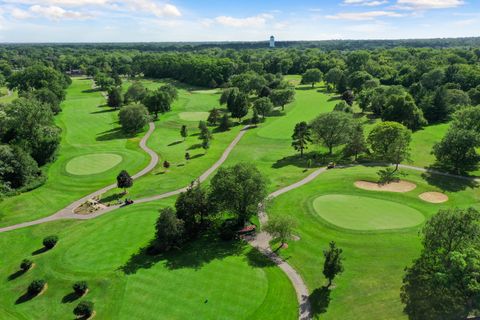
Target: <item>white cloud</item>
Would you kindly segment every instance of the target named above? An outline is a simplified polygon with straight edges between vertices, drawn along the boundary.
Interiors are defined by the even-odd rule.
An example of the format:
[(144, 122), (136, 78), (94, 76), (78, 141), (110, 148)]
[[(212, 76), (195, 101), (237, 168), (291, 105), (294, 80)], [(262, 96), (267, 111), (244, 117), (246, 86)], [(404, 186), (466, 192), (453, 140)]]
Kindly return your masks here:
[(375, 18), (390, 17), (402, 17), (405, 15), (392, 11), (370, 11), (366, 12), (351, 12), (339, 13), (335, 15), (330, 15), (325, 17), (329, 19), (346, 20), (354, 20), (358, 21), (367, 20), (374, 20)]
[(31, 13), (25, 10), (24, 10), (17, 8), (13, 8), (10, 12), (11, 16), (15, 18), (16, 19), (26, 19), (30, 17), (31, 17)]
[(149, 12), (159, 17), (167, 16), (172, 17), (177, 17), (181, 16), (181, 12), (177, 7), (173, 5), (168, 3), (164, 4), (160, 4), (156, 2), (149, 0), (124, 0), (128, 7), (136, 11)]
[(87, 19), (92, 17), (92, 15), (88, 13), (82, 13), (84, 12), (66, 10), (60, 7), (56, 6), (45, 6), (35, 5), (30, 7), (29, 11), (34, 14), (42, 16), (52, 20), (71, 19)]
[(350, 5), (367, 6), (371, 6), (369, 7), (375, 6), (379, 6), (385, 4), (389, 3), (388, 2), (387, 0), (344, 0), (343, 3), (345, 5)]
[(397, 0), (397, 8), (411, 10), (419, 10), (440, 9), (451, 8), (460, 6), (466, 3), (462, 0)]
[[(267, 14), (260, 14), (260, 15), (242, 18), (236, 18), (229, 16), (220, 16), (215, 18), (214, 21), (219, 24), (224, 26), (233, 27), (260, 27), (265, 25), (267, 21), (273, 19), (273, 15)], [(206, 21), (207, 23), (210, 21)]]

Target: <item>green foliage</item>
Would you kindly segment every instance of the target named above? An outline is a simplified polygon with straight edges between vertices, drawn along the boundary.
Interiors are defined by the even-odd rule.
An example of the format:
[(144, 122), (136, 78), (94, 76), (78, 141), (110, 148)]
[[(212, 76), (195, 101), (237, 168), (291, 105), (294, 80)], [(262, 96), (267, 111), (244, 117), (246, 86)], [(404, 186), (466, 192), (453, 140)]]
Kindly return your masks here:
[(232, 124), (232, 123), (227, 114), (224, 114), (220, 120), (219, 127), (220, 130), (223, 131), (227, 131), (231, 128)]
[(254, 110), (255, 110), (264, 118), (269, 114), (272, 112), (274, 106), (270, 99), (267, 97), (261, 97), (256, 100), (253, 104)]
[(80, 296), (84, 295), (87, 291), (88, 289), (88, 285), (86, 281), (78, 281), (73, 284), (72, 288), (76, 294)]
[(251, 120), (250, 118), (250, 123), (255, 126), (257, 126), (260, 122), (260, 118), (256, 109), (254, 109), (254, 110)]
[(210, 202), (221, 210), (226, 210), (236, 215), (237, 219), (240, 224), (244, 224), (250, 217), (256, 213), (258, 204), (266, 197), (267, 193), (266, 186), (267, 180), (254, 165), (245, 163), (239, 163), (232, 167), (220, 168), (216, 174), (212, 179), (211, 183)]
[(275, 107), (282, 107), (282, 110), (284, 110), (286, 104), (288, 104), (294, 101), (295, 96), (295, 92), (292, 88), (289, 88), (285, 89), (278, 89), (272, 90), (270, 97), (270, 99)]
[(330, 287), (333, 281), (336, 276), (344, 271), (343, 264), (343, 255), (342, 257), (343, 250), (337, 247), (335, 242), (331, 241), (329, 244), (329, 248), (323, 252), (325, 260), (324, 261), (323, 271), (323, 275), (329, 280), (328, 287)]
[(182, 125), (180, 132), (180, 134), (182, 137), (184, 141), (185, 141), (185, 140), (188, 135), (188, 129), (186, 125)]
[(144, 99), (147, 93), (147, 90), (143, 84), (139, 81), (135, 81), (128, 89), (126, 93), (125, 92), (124, 101), (127, 105), (131, 102), (139, 103), (140, 102)]
[(478, 277), (480, 270), (480, 213), (473, 208), (462, 209), (441, 210), (427, 222), (421, 232), (423, 248), (419, 258), (415, 259), (412, 266), (406, 268), (401, 291), (401, 299), (405, 306), (404, 312), (413, 320), (420, 319), (424, 320), (437, 319), (464, 319), (479, 308), (480, 287)]
[(171, 103), (173, 102), (173, 98), (171, 93), (170, 93), (162, 87), (154, 91), (148, 91), (146, 95), (143, 100), (143, 103), (147, 108), (150, 113), (154, 114), (156, 119), (158, 118), (158, 114), (167, 112), (171, 110)]
[(367, 140), (373, 152), (373, 156), (378, 159), (384, 161), (395, 164), (398, 169), (398, 164), (409, 158), (409, 145), (411, 141), (411, 131), (401, 124), (394, 122), (382, 122), (375, 125), (370, 133)]
[(36, 279), (31, 282), (27, 290), (28, 294), (32, 295), (33, 296), (38, 295), (44, 288), (46, 284), (46, 281), (42, 279)]
[(156, 227), (156, 248), (161, 251), (166, 251), (170, 250), (174, 246), (179, 246), (183, 241), (184, 233), (185, 229), (183, 220), (177, 218), (174, 209), (168, 207), (160, 210), (160, 215), (156, 222), (155, 229)]
[(329, 113), (322, 114), (315, 119), (313, 121), (310, 125), (314, 136), (314, 141), (315, 141), (324, 145), (329, 149), (329, 154), (332, 154), (334, 147), (342, 145), (347, 142), (350, 135), (351, 126), (353, 120), (352, 115), (347, 113), (334, 111)]
[(302, 76), (301, 84), (311, 84), (313, 89), (316, 83), (321, 81), (323, 75), (321, 71), (317, 68), (313, 68), (305, 71), (305, 72)]
[(407, 93), (402, 95), (391, 95), (388, 99), (384, 109), (382, 113), (382, 120), (387, 121), (395, 121), (400, 123), (412, 130), (417, 130), (426, 125), (428, 123), (423, 116), (423, 112), (416, 106), (415, 102), (411, 96)]
[(267, 83), (264, 77), (253, 71), (248, 71), (248, 72), (232, 76), (230, 79), (230, 81), (233, 87), (237, 87), (243, 93), (248, 95), (253, 92), (260, 95), (261, 90)]
[(348, 113), (353, 113), (353, 109), (348, 103), (344, 101), (341, 101), (335, 105), (334, 110), (335, 111), (343, 112)]
[(28, 185), (40, 176), (40, 171), (37, 164), (32, 157), (20, 148), (16, 146), (0, 145), (0, 184), (3, 185), (4, 190), (15, 189)]
[(46, 249), (52, 249), (57, 244), (58, 240), (58, 236), (54, 235), (50, 236), (48, 236), (43, 239), (43, 244)]
[(295, 125), (294, 131), (292, 137), (292, 146), (296, 151), (300, 151), (301, 157), (303, 157), (304, 150), (308, 148), (308, 144), (312, 142), (311, 135), (311, 130), (309, 126), (306, 122), (300, 122)]
[(111, 89), (111, 88), (115, 86), (115, 80), (111, 77), (105, 73), (101, 72), (98, 72), (98, 73), (94, 75), (94, 80), (96, 85), (103, 91), (107, 91)]
[(124, 132), (131, 133), (135, 133), (139, 131), (147, 124), (149, 120), (149, 116), (148, 111), (143, 105), (136, 104), (132, 105), (125, 106), (120, 109), (119, 116), (119, 121), (121, 125)]
[(220, 110), (214, 108), (210, 110), (209, 115), (207, 121), (208, 124), (212, 126), (216, 126), (220, 119), (221, 115)]
[(126, 170), (122, 170), (117, 177), (117, 187), (119, 188), (123, 188), (125, 191), (126, 193), (126, 189), (132, 187), (133, 185), (133, 180)]
[(285, 216), (281, 216), (275, 217), (269, 220), (263, 229), (271, 235), (275, 239), (281, 242), (281, 245), (285, 244), (289, 240), (292, 238), (292, 234), (293, 230), (296, 226), (296, 221), (292, 217), (284, 215)]
[(25, 272), (29, 270), (32, 266), (33, 265), (33, 261), (28, 259), (24, 259), (24, 261), (23, 259), (20, 265), (20, 269)]
[(352, 106), (354, 102), (355, 98), (353, 91), (349, 90), (345, 90), (342, 94), (341, 98), (350, 106)]
[(354, 122), (354, 123), (350, 131), (350, 135), (343, 151), (344, 155), (348, 157), (353, 156), (355, 161), (357, 161), (359, 154), (368, 151), (368, 149), (365, 138), (363, 125), (359, 122)]
[(119, 109), (122, 106), (123, 100), (121, 92), (121, 89), (118, 87), (113, 87), (109, 89), (108, 93), (108, 97), (107, 102), (108, 106), (115, 109)]
[(179, 195), (175, 203), (175, 207), (178, 218), (184, 221), (185, 234), (189, 237), (194, 236), (200, 229), (204, 223), (206, 218), (216, 213), (215, 210), (210, 203), (208, 197), (207, 192), (202, 188), (198, 182), (193, 182), (187, 190)]
[(380, 169), (377, 173), (377, 174), (379, 178), (378, 183), (382, 185), (388, 184), (394, 182), (399, 181), (399, 171), (394, 168), (393, 168), (388, 167), (384, 169)]
[(82, 301), (74, 308), (73, 313), (77, 316), (79, 316), (88, 318), (93, 314), (94, 310), (94, 303), (90, 301)]

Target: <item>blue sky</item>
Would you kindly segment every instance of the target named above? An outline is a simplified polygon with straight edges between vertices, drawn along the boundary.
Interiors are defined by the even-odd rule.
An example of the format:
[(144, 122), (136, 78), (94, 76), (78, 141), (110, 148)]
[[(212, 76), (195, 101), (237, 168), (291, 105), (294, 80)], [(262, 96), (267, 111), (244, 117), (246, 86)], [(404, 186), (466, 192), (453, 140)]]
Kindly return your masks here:
[(380, 39), (480, 36), (480, 0), (316, 0), (275, 0), (250, 0), (234, 1), (212, 0), (206, 1), (188, 0), (0, 0), (0, 42), (90, 42), (185, 41), (266, 40), (272, 33), (279, 40), (371, 39)]

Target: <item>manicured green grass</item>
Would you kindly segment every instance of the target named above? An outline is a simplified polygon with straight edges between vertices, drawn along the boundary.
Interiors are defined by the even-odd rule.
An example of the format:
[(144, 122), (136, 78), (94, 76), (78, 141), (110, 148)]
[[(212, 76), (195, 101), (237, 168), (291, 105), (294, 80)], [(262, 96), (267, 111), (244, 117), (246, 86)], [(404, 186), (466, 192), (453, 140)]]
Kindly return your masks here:
[[(62, 103), (62, 111), (56, 118), (56, 124), (62, 128), (62, 140), (56, 161), (45, 168), (47, 180), (44, 185), (32, 191), (12, 197), (6, 198), (0, 205), (0, 226), (5, 226), (50, 215), (63, 208), (72, 202), (90, 193), (114, 182), (116, 177), (121, 169), (125, 169), (132, 173), (139, 171), (148, 164), (149, 158), (147, 154), (140, 149), (138, 145), (141, 135), (135, 136), (127, 136), (122, 133), (118, 124), (117, 111), (113, 111), (109, 108), (104, 106), (105, 101), (100, 92), (91, 91), (92, 81), (74, 77), (72, 85), (68, 88), (66, 101)], [(122, 162), (101, 174), (86, 175), (80, 176), (68, 173), (66, 169), (67, 163), (76, 157), (99, 153), (109, 153), (118, 155), (122, 157)]]
[[(84, 280), (88, 282), (90, 290), (85, 299), (94, 301), (98, 319), (297, 319), (297, 306), (295, 293), (288, 279), (282, 271), (246, 244), (241, 242), (222, 242), (211, 237), (200, 238), (179, 251), (157, 256), (148, 256), (142, 252), (154, 235), (154, 224), (159, 208), (172, 204), (174, 199), (168, 199), (162, 202), (143, 204), (125, 208), (90, 221), (61, 221), (5, 233), (0, 238), (3, 261), (0, 267), (0, 318), (45, 319), (73, 319), (72, 309), (81, 299), (73, 299), (71, 286), (75, 281)], [(43, 295), (19, 304), (14, 303), (24, 294), (29, 283), (37, 277), (48, 281), (48, 291)], [(31, 254), (41, 248), (42, 237), (53, 234), (60, 236), (56, 247), (50, 251), (37, 254)], [(25, 274), (18, 274), (18, 266), (23, 258), (31, 258), (37, 266)]]
[(89, 175), (101, 173), (110, 169), (122, 162), (122, 157), (117, 154), (111, 154), (99, 153), (97, 154), (90, 154), (76, 157), (69, 161), (66, 165), (66, 171), (71, 174), (78, 175)]
[[(315, 305), (321, 304), (326, 305), (326, 313), (317, 314), (322, 319), (405, 319), (399, 295), (404, 268), (419, 254), (420, 244), (418, 233), (421, 225), (405, 229), (366, 231), (341, 228), (325, 221), (315, 210), (314, 201), (319, 197), (335, 194), (369, 199), (373, 205), (368, 209), (376, 210), (375, 205), (378, 201), (401, 204), (421, 213), (426, 219), (436, 213), (440, 208), (477, 206), (480, 195), (480, 190), (467, 181), (420, 174), (412, 171), (407, 171), (408, 176), (404, 178), (417, 184), (417, 188), (407, 193), (374, 192), (355, 188), (353, 184), (358, 180), (375, 180), (377, 168), (355, 167), (354, 168), (329, 170), (307, 185), (289, 192), (273, 200), (267, 210), (270, 216), (289, 215), (297, 221), (298, 225), (294, 233), (300, 237), (300, 241), (289, 241), (289, 248), (280, 253), (299, 271), (313, 294), (312, 299)], [(325, 295), (318, 294), (320, 288), (327, 283), (321, 272), (323, 264), (323, 251), (333, 239), (344, 251), (344, 260), (345, 271), (334, 281), (335, 287), (330, 293), (330, 302), (326, 303)], [(444, 191), (451, 200), (443, 204), (429, 204), (419, 199), (418, 195), (427, 191)], [(344, 214), (352, 215), (357, 212), (350, 212), (347, 203)]]
[(209, 114), (207, 113), (209, 112), (183, 112), (179, 114), (179, 118), (183, 120), (190, 121), (197, 121), (195, 122), (203, 121), (207, 120)]
[(402, 204), (363, 196), (359, 196), (335, 194), (330, 194), (317, 197), (312, 204), (316, 212), (324, 219), (330, 223), (343, 228), (355, 230), (381, 230), (403, 228), (413, 227), (423, 222), (424, 216), (417, 210)]

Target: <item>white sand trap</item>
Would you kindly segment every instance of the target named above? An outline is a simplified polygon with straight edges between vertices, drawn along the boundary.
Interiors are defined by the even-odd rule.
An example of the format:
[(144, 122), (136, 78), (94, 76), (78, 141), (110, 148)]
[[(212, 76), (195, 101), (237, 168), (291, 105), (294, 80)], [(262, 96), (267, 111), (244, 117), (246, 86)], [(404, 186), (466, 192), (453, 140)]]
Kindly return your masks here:
[(375, 191), (397, 192), (402, 193), (408, 192), (413, 190), (416, 188), (416, 184), (409, 182), (401, 180), (401, 181), (384, 184), (380, 184), (372, 182), (366, 181), (357, 181), (353, 184), (358, 188), (366, 190)]
[(449, 200), (448, 196), (442, 193), (438, 192), (426, 192), (419, 195), (419, 198), (427, 202), (432, 203), (443, 203), (448, 201)]

